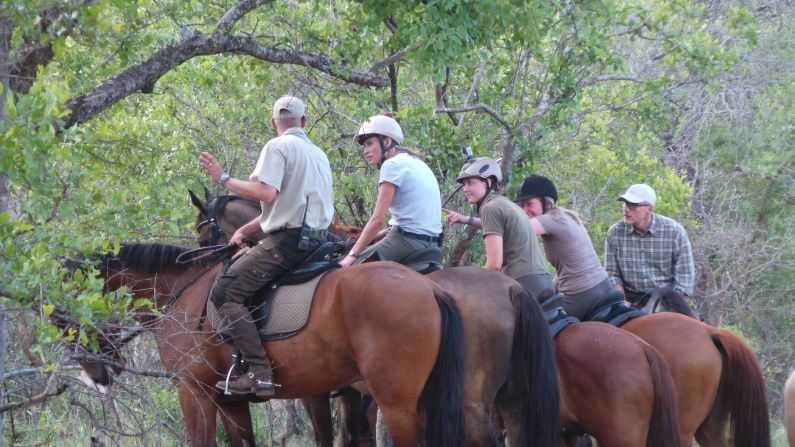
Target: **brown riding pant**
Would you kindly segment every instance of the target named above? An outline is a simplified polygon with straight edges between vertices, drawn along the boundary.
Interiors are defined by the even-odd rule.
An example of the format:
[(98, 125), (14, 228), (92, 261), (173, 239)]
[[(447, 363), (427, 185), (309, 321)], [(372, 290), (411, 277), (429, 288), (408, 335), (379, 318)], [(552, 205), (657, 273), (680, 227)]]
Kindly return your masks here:
[(258, 291), (282, 275), (300, 262), (320, 245), (320, 241), (313, 240), (309, 250), (301, 251), (297, 250), (300, 229), (291, 229), (272, 232), (228, 266), (222, 274), (215, 280), (210, 293), (210, 299), (218, 309), (226, 302), (233, 302), (244, 305)]

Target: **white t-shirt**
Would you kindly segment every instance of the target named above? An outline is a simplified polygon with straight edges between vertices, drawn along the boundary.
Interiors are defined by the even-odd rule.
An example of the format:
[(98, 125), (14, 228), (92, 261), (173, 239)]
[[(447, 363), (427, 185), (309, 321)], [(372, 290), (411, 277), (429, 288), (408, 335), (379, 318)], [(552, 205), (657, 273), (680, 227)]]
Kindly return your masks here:
[(261, 202), (262, 212), (260, 222), (263, 232), (267, 233), (284, 228), (301, 228), (306, 209), (306, 224), (313, 229), (327, 229), (332, 222), (334, 210), (331, 168), (326, 154), (311, 142), (301, 128), (290, 128), (280, 136), (270, 140), (262, 150), (255, 168), (249, 177), (249, 181), (260, 181), (275, 188), (278, 192), (271, 203)]
[(432, 236), (437, 236), (442, 232), (441, 215), (441, 198), (438, 183), (430, 168), (420, 159), (406, 153), (399, 153), (384, 162), (380, 170), (379, 183), (387, 182), (397, 187), (393, 200), (389, 209), (391, 216), (389, 224), (393, 226), (398, 226), (410, 232)]

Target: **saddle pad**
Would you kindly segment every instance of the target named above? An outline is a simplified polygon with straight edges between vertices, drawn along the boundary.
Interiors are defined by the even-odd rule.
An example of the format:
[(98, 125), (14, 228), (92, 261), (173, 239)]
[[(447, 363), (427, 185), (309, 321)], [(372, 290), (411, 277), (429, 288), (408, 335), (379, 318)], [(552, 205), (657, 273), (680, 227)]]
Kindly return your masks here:
[[(260, 338), (265, 341), (276, 340), (287, 338), (299, 332), (307, 323), (316, 288), (319, 282), (325, 275), (320, 275), (310, 280), (301, 284), (279, 286), (274, 295), (270, 298), (267, 313), (264, 324), (257, 323)], [(223, 339), (228, 339), (228, 334), (222, 329), (223, 325), (216, 309), (212, 303), (208, 303), (207, 316), (212, 326), (218, 330)]]

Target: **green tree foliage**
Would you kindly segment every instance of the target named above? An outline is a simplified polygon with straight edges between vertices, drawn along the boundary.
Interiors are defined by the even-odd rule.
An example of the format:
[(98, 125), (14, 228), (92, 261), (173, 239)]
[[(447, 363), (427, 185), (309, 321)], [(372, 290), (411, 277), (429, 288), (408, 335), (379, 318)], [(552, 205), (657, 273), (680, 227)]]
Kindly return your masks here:
[[(448, 206), (465, 211), (466, 201), (453, 193), (463, 146), (471, 146), (476, 154), (501, 158), (509, 195), (529, 173), (541, 172), (557, 180), (563, 204), (582, 212), (599, 253), (608, 227), (621, 216), (614, 198), (632, 182), (650, 182), (660, 196), (658, 212), (680, 219), (698, 236), (735, 218), (748, 222), (752, 236), (771, 243), (770, 232), (787, 230), (782, 211), (790, 202), (792, 151), (780, 150), (792, 141), (791, 77), (768, 86), (755, 108), (752, 127), (736, 133), (736, 122), (697, 114), (696, 99), (725, 91), (733, 76), (741, 77), (756, 44), (767, 45), (755, 22), (765, 12), (682, 1), (488, 1), (453, 0), (409, 1), (276, 1), (20, 0), (0, 4), (0, 39), (5, 45), (0, 133), (0, 172), (5, 174), (7, 209), (0, 217), (0, 295), (11, 307), (33, 312), (38, 323), (38, 356), (55, 365), (58, 339), (72, 339), (89, 348), (96, 346), (95, 329), (109, 322), (129, 321), (129, 309), (148, 305), (121, 295), (104, 295), (91, 274), (69, 275), (63, 259), (113, 249), (122, 241), (150, 241), (192, 244), (195, 211), (187, 199), (187, 188), (198, 191), (210, 185), (195, 160), (201, 150), (214, 152), (231, 175), (246, 178), (263, 143), (273, 135), (269, 122), (271, 101), (287, 92), (301, 95), (309, 107), (308, 133), (328, 154), (335, 172), (336, 209), (343, 222), (363, 226), (375, 199), (377, 177), (351, 138), (362, 119), (389, 109), (399, 116), (410, 146), (420, 148), (440, 181)], [(482, 248), (477, 239), (452, 228), (449, 261), (482, 262)], [(721, 265), (743, 246), (725, 252), (705, 237), (702, 246), (716, 249), (699, 267), (722, 277)], [(63, 311), (80, 321), (76, 332), (59, 331), (47, 324), (48, 314)], [(739, 286), (738, 294), (750, 283), (772, 288), (786, 264)], [(704, 206), (718, 207), (731, 203), (714, 221), (703, 218)], [(746, 175), (732, 177), (731, 188), (714, 187), (738, 166)], [(750, 200), (750, 191), (770, 188), (765, 200)], [(717, 322), (743, 323), (727, 310)], [(707, 186), (703, 166), (715, 173)], [(698, 299), (708, 301), (707, 284)]]

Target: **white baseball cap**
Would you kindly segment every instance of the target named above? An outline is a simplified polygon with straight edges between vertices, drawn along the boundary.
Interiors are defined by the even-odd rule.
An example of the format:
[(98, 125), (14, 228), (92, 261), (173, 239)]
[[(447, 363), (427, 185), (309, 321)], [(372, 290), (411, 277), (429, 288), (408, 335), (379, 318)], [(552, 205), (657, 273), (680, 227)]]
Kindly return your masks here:
[(634, 184), (622, 195), (617, 200), (635, 204), (645, 204), (654, 206), (656, 202), (656, 193), (648, 184)]
[(282, 119), (301, 118), (305, 116), (305, 107), (303, 103), (299, 98), (292, 96), (282, 96), (274, 102), (273, 111), (273, 119)]

